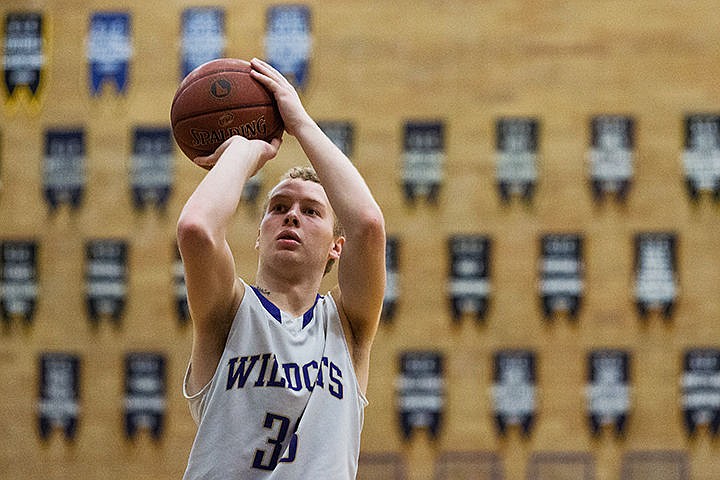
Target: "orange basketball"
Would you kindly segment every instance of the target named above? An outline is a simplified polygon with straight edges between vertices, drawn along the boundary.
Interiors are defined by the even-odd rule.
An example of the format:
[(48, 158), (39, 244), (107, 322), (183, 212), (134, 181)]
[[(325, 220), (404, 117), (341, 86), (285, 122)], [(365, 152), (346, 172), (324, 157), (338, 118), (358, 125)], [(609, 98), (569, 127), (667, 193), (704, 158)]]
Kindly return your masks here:
[[(183, 80), (177, 90), (172, 102), (170, 114), (173, 135), (181, 151), (189, 158), (194, 161), (196, 157), (210, 155), (226, 140), (235, 134), (251, 139), (260, 139), (269, 142), (272, 138), (281, 136), (284, 130), (282, 119), (273, 96), (265, 87), (250, 76), (251, 67), (249, 62), (238, 59), (224, 58), (211, 61), (201, 65), (188, 74)], [(212, 168), (204, 165), (206, 169)]]

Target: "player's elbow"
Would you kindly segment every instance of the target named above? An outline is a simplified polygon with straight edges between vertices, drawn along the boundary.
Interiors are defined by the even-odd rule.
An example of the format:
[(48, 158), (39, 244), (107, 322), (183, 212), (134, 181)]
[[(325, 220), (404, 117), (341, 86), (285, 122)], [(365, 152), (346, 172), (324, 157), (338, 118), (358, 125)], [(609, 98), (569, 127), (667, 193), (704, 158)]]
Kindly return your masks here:
[(178, 246), (181, 252), (189, 252), (197, 250), (206, 250), (211, 249), (215, 242), (216, 243), (212, 228), (199, 212), (195, 212), (187, 209), (181, 213), (177, 223), (177, 238)]
[(385, 244), (385, 224), (383, 215), (380, 209), (376, 208), (377, 209), (368, 210), (359, 215), (354, 223), (354, 236), (362, 239), (366, 242), (376, 242)]

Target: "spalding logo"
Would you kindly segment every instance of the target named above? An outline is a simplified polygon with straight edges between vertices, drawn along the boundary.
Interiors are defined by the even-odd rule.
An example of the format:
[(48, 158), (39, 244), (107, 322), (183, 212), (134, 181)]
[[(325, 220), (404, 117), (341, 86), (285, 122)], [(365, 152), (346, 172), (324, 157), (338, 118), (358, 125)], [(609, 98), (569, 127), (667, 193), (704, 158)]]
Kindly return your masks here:
[(217, 98), (221, 98), (225, 97), (230, 94), (231, 89), (231, 85), (230, 81), (225, 78), (220, 78), (213, 81), (210, 86), (210, 91), (211, 95)]

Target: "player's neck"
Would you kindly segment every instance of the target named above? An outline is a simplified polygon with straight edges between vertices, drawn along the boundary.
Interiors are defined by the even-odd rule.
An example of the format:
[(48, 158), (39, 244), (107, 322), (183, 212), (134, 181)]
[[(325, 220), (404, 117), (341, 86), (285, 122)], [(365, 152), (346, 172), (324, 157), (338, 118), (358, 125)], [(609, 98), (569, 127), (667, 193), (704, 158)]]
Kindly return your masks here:
[(283, 311), (294, 316), (302, 315), (314, 302), (320, 286), (320, 282), (308, 275), (296, 277), (279, 276), (263, 274), (262, 270), (257, 272), (254, 286), (274, 304)]

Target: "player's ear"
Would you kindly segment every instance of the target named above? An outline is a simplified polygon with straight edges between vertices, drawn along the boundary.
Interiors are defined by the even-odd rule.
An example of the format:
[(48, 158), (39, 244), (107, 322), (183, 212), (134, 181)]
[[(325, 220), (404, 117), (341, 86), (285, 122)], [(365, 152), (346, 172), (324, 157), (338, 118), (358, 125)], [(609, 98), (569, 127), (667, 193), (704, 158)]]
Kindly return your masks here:
[(329, 254), (329, 259), (333, 259), (336, 260), (340, 257), (341, 253), (345, 240), (345, 236), (338, 236), (334, 241)]

